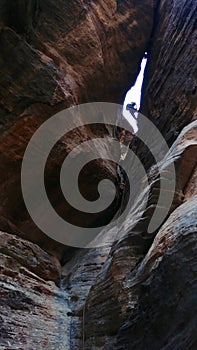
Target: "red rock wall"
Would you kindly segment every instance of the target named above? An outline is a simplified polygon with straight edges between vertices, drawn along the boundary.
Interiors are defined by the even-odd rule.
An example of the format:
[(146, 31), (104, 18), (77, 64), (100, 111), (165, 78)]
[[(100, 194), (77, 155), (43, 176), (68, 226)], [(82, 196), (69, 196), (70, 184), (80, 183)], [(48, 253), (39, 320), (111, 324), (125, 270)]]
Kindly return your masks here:
[[(196, 33), (196, 5), (194, 1), (162, 0), (154, 3), (149, 0), (136, 1), (132, 0), (117, 1), (113, 0), (31, 1), (12, 0), (0, 2), (0, 69), (0, 114), (1, 128), (0, 229), (5, 232), (0, 233), (0, 259), (1, 263), (0, 288), (0, 349), (86, 349), (193, 350), (197, 348), (196, 327), (196, 184), (196, 123), (189, 125), (177, 139), (178, 133), (194, 118), (196, 111), (196, 61), (195, 57)], [(174, 159), (177, 177), (175, 196), (167, 219), (160, 229), (150, 235), (147, 228), (157, 203), (159, 190), (159, 177), (154, 168), (149, 176), (151, 190), (147, 209), (139, 223), (137, 213), (130, 212), (120, 232), (120, 238), (113, 246), (95, 249), (69, 249), (54, 242), (37, 230), (28, 216), (22, 200), (20, 185), (20, 170), (23, 153), (30, 138), (41, 123), (63, 108), (88, 101), (107, 101), (120, 103), (129, 85), (133, 83), (138, 73), (144, 51), (148, 49), (148, 61), (142, 97), (142, 111), (159, 127), (172, 148), (172, 157), (164, 158), (162, 163), (163, 177), (168, 176), (168, 166)], [(51, 199), (55, 200), (58, 208), (62, 209), (62, 203), (57, 196), (57, 188), (53, 181), (56, 169), (62, 162), (62, 151), (68, 153), (77, 141), (83, 141), (98, 135), (108, 135), (108, 129), (99, 130), (84, 128), (78, 132), (71, 135), (57, 146), (48, 165), (48, 182)], [(117, 183), (117, 174), (107, 162), (103, 165), (98, 162), (94, 165), (97, 172)], [(91, 194), (90, 173), (84, 173), (83, 185)], [(148, 154), (142, 149), (140, 155), (148, 166), (151, 162)], [(116, 205), (120, 204), (118, 195)]]
[[(86, 348), (90, 350), (93, 344), (100, 349), (153, 349), (157, 350), (162, 349), (170, 350), (179, 349), (196, 349), (197, 341), (195, 329), (196, 317), (196, 284), (195, 279), (196, 257), (196, 209), (197, 205), (196, 192), (196, 124), (192, 124), (188, 129), (184, 129), (181, 138), (173, 144), (171, 151), (179, 154), (179, 159), (175, 162), (176, 172), (176, 193), (171, 210), (171, 214), (159, 231), (154, 233), (155, 237), (154, 242), (147, 231), (149, 220), (158, 197), (158, 188), (156, 184), (151, 188), (151, 198), (148, 216), (132, 227), (133, 215), (128, 216), (120, 241), (113, 247), (96, 282), (90, 291), (86, 304), (86, 321), (85, 325), (86, 337)], [(148, 62), (146, 71), (142, 97), (142, 112), (156, 124), (171, 146), (185, 125), (191, 122), (196, 114), (196, 67), (196, 4), (192, 1), (160, 1), (156, 3), (154, 25), (151, 39), (148, 50)], [(152, 161), (150, 155), (141, 144), (133, 142), (132, 146), (148, 169)], [(169, 163), (164, 159), (164, 169)], [(168, 172), (164, 171), (165, 177)]]
[[(147, 0), (138, 6), (129, 2), (103, 1), (43, 1), (9, 1), (2, 4), (0, 42), (1, 49), (0, 54), (1, 83), (0, 96), (1, 144), (1, 159), (0, 163), (1, 173), (0, 187), (1, 197), (1, 229), (11, 232), (25, 232), (29, 239), (38, 243), (51, 251), (53, 243), (46, 239), (29, 218), (22, 199), (20, 180), (21, 161), (26, 147), (31, 137), (42, 122), (57, 112), (67, 107), (80, 103), (95, 101), (122, 102), (126, 89), (136, 78), (144, 51), (149, 41), (153, 19), (153, 9), (152, 2)], [(57, 186), (53, 182), (56, 170), (62, 161), (61, 153), (66, 152), (71, 149), (76, 139), (83, 141), (93, 137), (89, 128), (83, 128), (78, 135), (73, 134), (60, 145), (53, 160), (47, 171), (47, 175), (51, 196), (56, 202), (56, 206), (61, 211), (68, 212), (71, 217), (75, 217), (68, 207), (63, 207), (61, 196), (57, 197)], [(111, 165), (105, 164), (103, 171), (103, 177), (107, 176), (117, 183), (117, 176), (111, 169)], [(90, 180), (91, 174), (87, 171), (82, 182), (87, 191), (91, 191)], [(112, 216), (117, 207), (119, 199), (117, 195), (115, 207), (108, 215)], [(96, 164), (98, 174), (103, 164)]]
[[(0, 320), (1, 334), (0, 347), (5, 348), (37, 349), (75, 348), (75, 341), (81, 344), (82, 335), (81, 324), (81, 311), (76, 303), (76, 299), (80, 299), (79, 306), (81, 307), (92, 283), (107, 254), (98, 252), (98, 265), (90, 263), (90, 268), (84, 269), (84, 276), (78, 263), (70, 292), (60, 290), (60, 265), (57, 257), (66, 261), (70, 260), (72, 270), (73, 259), (78, 261), (72, 249), (68, 249), (53, 241), (37, 230), (27, 213), (22, 199), (20, 181), (21, 160), (28, 141), (42, 122), (60, 110), (78, 103), (97, 101), (122, 102), (126, 90), (135, 79), (138, 73), (141, 59), (149, 41), (153, 19), (153, 9), (152, 2), (147, 0), (140, 4), (124, 1), (82, 1), (78, 0), (66, 1), (41, 1), (37, 0), (27, 1), (6, 1), (0, 2), (0, 84), (1, 155), (0, 164), (1, 171), (0, 189), (1, 195), (0, 218), (0, 229), (11, 234), (2, 233), (1, 238), (1, 316)], [(51, 196), (61, 208), (61, 202), (56, 196), (56, 187), (53, 183), (54, 171), (61, 163), (61, 152), (68, 152), (76, 142), (86, 140), (97, 135), (98, 131), (83, 128), (79, 133), (70, 135), (67, 140), (59, 144), (52, 160), (49, 164), (48, 175), (49, 188)], [(95, 168), (96, 172), (117, 182), (117, 175), (108, 164), (96, 163)], [(90, 174), (86, 173), (83, 180), (83, 186), (91, 191)], [(84, 282), (88, 279), (87, 288), (83, 291)], [(76, 294), (80, 288), (82, 293), (79, 298)], [(69, 310), (71, 301), (76, 304)], [(66, 283), (62, 282), (67, 290), (70, 290)], [(85, 261), (88, 266), (88, 259), (85, 255)], [(74, 317), (73, 312), (77, 312), (78, 316)], [(107, 130), (102, 131), (107, 134)], [(90, 261), (94, 258), (90, 256)]]

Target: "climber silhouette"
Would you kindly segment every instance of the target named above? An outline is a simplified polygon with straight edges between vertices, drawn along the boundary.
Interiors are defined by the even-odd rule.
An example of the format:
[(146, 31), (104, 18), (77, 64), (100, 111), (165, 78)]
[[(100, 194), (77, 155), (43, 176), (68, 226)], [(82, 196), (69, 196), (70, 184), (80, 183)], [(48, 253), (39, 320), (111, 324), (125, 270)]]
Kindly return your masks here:
[(137, 107), (135, 102), (131, 102), (131, 103), (126, 105), (126, 110), (128, 110), (131, 114), (134, 119), (137, 120), (136, 111), (137, 111)]

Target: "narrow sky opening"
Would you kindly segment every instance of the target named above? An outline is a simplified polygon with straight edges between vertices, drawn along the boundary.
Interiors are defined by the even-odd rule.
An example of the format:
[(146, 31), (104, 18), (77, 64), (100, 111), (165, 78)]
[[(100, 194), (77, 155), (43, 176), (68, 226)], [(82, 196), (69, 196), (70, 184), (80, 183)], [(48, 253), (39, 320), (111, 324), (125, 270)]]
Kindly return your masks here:
[(141, 64), (141, 69), (136, 81), (135, 85), (129, 90), (128, 91), (125, 98), (123, 106), (123, 115), (129, 122), (132, 126), (134, 130), (134, 132), (135, 134), (138, 130), (137, 124), (136, 120), (132, 117), (131, 113), (127, 110), (126, 109), (127, 104), (132, 103), (130, 102), (135, 102), (137, 106), (138, 111), (140, 107), (141, 93), (142, 85), (144, 77), (144, 73), (147, 61), (146, 57), (145, 59), (144, 57)]

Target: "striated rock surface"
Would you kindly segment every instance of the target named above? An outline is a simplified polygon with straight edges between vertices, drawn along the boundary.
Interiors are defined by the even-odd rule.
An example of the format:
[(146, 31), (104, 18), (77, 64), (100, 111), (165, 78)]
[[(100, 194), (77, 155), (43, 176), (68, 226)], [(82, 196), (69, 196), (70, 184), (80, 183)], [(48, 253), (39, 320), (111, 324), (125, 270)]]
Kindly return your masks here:
[[(0, 162), (1, 172), (0, 186), (1, 190), (1, 228), (10, 232), (24, 232), (23, 236), (37, 243), (46, 249), (56, 253), (61, 257), (63, 248), (57, 247), (42, 234), (32, 222), (27, 213), (22, 199), (20, 181), (21, 160), (28, 142), (35, 131), (44, 121), (62, 109), (80, 103), (96, 101), (122, 102), (124, 94), (127, 88), (135, 79), (140, 67), (140, 62), (149, 41), (153, 22), (153, 4), (149, 0), (145, 0), (140, 5), (135, 3), (111, 1), (74, 1), (52, 0), (46, 1), (33, 0), (31, 1), (7, 1), (1, 3), (0, 59), (1, 79), (0, 102), (1, 140), (1, 158)], [(80, 143), (100, 134), (108, 136), (108, 130), (89, 129), (85, 127), (80, 130), (74, 131), (65, 139), (60, 142), (46, 170), (47, 175), (49, 194), (60, 213), (66, 212), (74, 222), (77, 215), (65, 203), (57, 189), (58, 185), (54, 180), (65, 156), (76, 143)], [(104, 166), (102, 161), (95, 163), (95, 174), (103, 173), (97, 179), (109, 178), (117, 185), (117, 173), (106, 160)], [(91, 169), (87, 169), (81, 181), (86, 189), (87, 198), (92, 196)], [(108, 214), (109, 221), (117, 208), (119, 201), (118, 193), (115, 205)], [(102, 220), (98, 218), (89, 219), (89, 225)]]
[[(196, 328), (197, 300), (196, 272), (197, 152), (197, 122), (190, 123), (196, 115), (196, 61), (195, 56), (196, 34), (196, 5), (194, 1), (162, 0), (154, 2), (150, 0), (135, 1), (75, 0), (68, 1), (2, 0), (0, 4), (0, 120), (1, 124), (0, 169), (0, 349), (41, 350), (71, 349), (130, 350), (193, 350), (197, 348)], [(148, 49), (148, 60), (142, 97), (142, 112), (157, 125), (171, 146), (170, 152), (161, 159), (159, 175), (150, 152), (133, 139), (131, 146), (146, 168), (149, 182), (142, 191), (133, 189), (135, 196), (123, 223), (111, 224), (106, 236), (106, 246), (94, 249), (76, 249), (63, 246), (44, 235), (33, 223), (27, 213), (22, 199), (20, 181), (21, 161), (28, 142), (38, 127), (56, 112), (79, 103), (97, 101), (122, 102), (125, 91), (136, 79), (142, 57)], [(53, 149), (46, 165), (46, 185), (50, 199), (59, 214), (66, 213), (71, 220), (81, 222), (75, 211), (66, 206), (58, 188), (59, 170), (66, 155), (78, 144), (96, 137), (108, 137), (112, 133), (107, 124), (100, 128), (96, 125), (90, 127), (82, 127), (63, 137)], [(114, 205), (104, 217), (87, 217), (90, 227), (104, 220), (108, 223), (116, 212), (125, 208), (129, 192), (127, 186), (119, 191), (116, 165), (98, 160), (82, 172), (80, 179), (82, 193), (90, 200), (94, 200), (94, 185), (105, 178), (110, 179), (118, 189)], [(171, 176), (170, 167), (174, 162), (176, 174), (174, 197), (166, 219), (154, 232), (149, 232), (149, 224), (157, 206), (161, 212), (166, 209), (158, 202), (161, 187), (161, 177), (168, 183)], [(110, 149), (99, 148), (98, 152), (110, 159)], [(112, 247), (107, 241), (115, 233), (117, 237)], [(136, 168), (135, 176), (139, 183), (144, 183)], [(133, 159), (128, 154), (126, 161), (132, 169)], [(172, 194), (166, 186), (164, 193), (166, 198)], [(139, 134), (144, 132), (139, 119)], [(144, 212), (141, 205), (148, 200)]]
[(197, 233), (196, 220), (197, 197), (195, 196), (176, 209), (158, 233), (148, 253), (141, 263), (127, 276), (124, 285), (128, 290), (131, 297), (130, 302), (134, 304), (134, 308), (131, 311), (128, 319), (121, 328), (118, 335), (117, 345), (113, 349), (181, 349), (195, 349), (197, 345), (197, 336), (195, 331), (197, 319), (196, 317), (197, 303), (196, 295), (197, 291), (196, 276), (196, 251), (197, 247), (196, 236)]
[[(94, 346), (98, 349), (195, 349), (197, 345), (197, 340), (195, 332), (196, 315), (196, 272), (195, 268), (196, 260), (196, 218), (197, 201), (195, 196), (196, 192), (196, 128), (193, 124), (174, 144), (171, 150), (174, 158), (178, 157), (175, 163), (177, 180), (176, 185), (176, 193), (171, 211), (178, 207), (159, 231), (154, 233), (156, 237), (152, 244), (153, 237), (147, 234), (148, 224), (154, 209), (150, 207), (157, 202), (159, 185), (154, 182), (151, 189), (152, 197), (148, 211), (148, 217), (135, 224), (135, 213), (131, 213), (127, 218), (128, 222), (121, 229), (121, 238), (112, 249), (96, 282), (90, 291), (86, 304), (86, 321), (85, 325), (86, 339), (86, 348), (90, 349)], [(196, 108), (195, 86), (196, 82), (196, 63), (194, 50), (196, 41), (195, 13), (197, 5), (193, 2), (179, 2), (159, 1), (155, 10), (155, 22), (149, 49), (149, 55), (142, 100), (142, 112), (146, 115), (159, 127), (169, 144), (173, 142), (184, 126), (195, 116)], [(144, 147), (135, 147), (135, 142), (131, 148), (135, 149), (147, 168), (152, 162), (147, 151)], [(163, 164), (164, 176), (170, 162), (164, 157)], [(181, 205), (184, 199), (185, 203)]]
[(12, 235), (1, 232), (0, 235), (0, 330), (0, 349), (4, 350), (8, 349), (62, 349), (69, 348), (70, 325), (69, 320), (66, 316), (70, 309), (68, 305), (69, 299), (68, 292), (59, 290), (61, 269), (59, 261), (36, 245)]
[(196, 49), (197, 45), (196, 26), (196, 11), (197, 9), (196, 2), (192, 0), (174, 1), (162, 0), (156, 2), (154, 26), (148, 52), (148, 62), (143, 89), (142, 104), (142, 113), (151, 118), (161, 131), (170, 145), (171, 145), (183, 127), (188, 124), (197, 113), (196, 107), (197, 89)]
[[(158, 236), (157, 231), (150, 234), (148, 230), (149, 223), (152, 216), (157, 205), (159, 190), (157, 176), (150, 175), (150, 195), (146, 210), (139, 221), (141, 202), (146, 200), (146, 191), (136, 199), (138, 210), (131, 208), (123, 225), (119, 228), (119, 241), (114, 244), (106, 261), (102, 269), (89, 294), (86, 304), (86, 316), (85, 329), (87, 340), (85, 344), (87, 349), (91, 349), (92, 344), (102, 349), (114, 349), (117, 342), (117, 336), (122, 326), (138, 306), (138, 300), (139, 296), (134, 287), (130, 289), (127, 284), (130, 279), (131, 274), (136, 281), (136, 285), (143, 289), (143, 285), (142, 280), (146, 279), (147, 270), (145, 266), (139, 281), (138, 279), (138, 273), (146, 260), (146, 254), (149, 255), (154, 245), (153, 238)], [(197, 123), (195, 122), (185, 128), (171, 148), (169, 154), (163, 160), (161, 176), (168, 179), (169, 175), (169, 164), (175, 161), (175, 165), (177, 172), (176, 186), (174, 198), (170, 211), (171, 212), (184, 201), (185, 189), (185, 185), (190, 177), (192, 180), (197, 157), (197, 132), (196, 134)], [(130, 329), (128, 329), (127, 336), (127, 340), (121, 338), (118, 342), (121, 349), (125, 348), (130, 350), (133, 339), (130, 335)], [(187, 219), (189, 231), (189, 213), (194, 216), (196, 209), (197, 201), (195, 196), (192, 202), (192, 206), (188, 204), (188, 215)], [(143, 324), (140, 324), (138, 333), (135, 338), (139, 340), (139, 344), (133, 345), (133, 349), (138, 347), (143, 336), (144, 328)], [(153, 257), (151, 254), (151, 263), (157, 265), (157, 257), (164, 257), (159, 248)], [(184, 162), (189, 151), (194, 155), (190, 160), (191, 167), (187, 166), (187, 173)], [(141, 350), (146, 347), (151, 349), (151, 340), (144, 340), (141, 346)], [(151, 326), (150, 331), (157, 337), (155, 330)], [(171, 317), (167, 310), (164, 317)], [(191, 256), (195, 261), (195, 256), (191, 250)], [(152, 349), (160, 349), (158, 344)], [(158, 288), (156, 296), (160, 298)], [(196, 231), (193, 226), (194, 239)], [(166, 195), (169, 195), (168, 190), (166, 186)], [(187, 209), (187, 201), (183, 207)], [(155, 324), (158, 325), (158, 320), (155, 320)], [(176, 330), (174, 329), (174, 335), (176, 335)], [(176, 288), (176, 281), (173, 287)], [(191, 193), (193, 198), (195, 193)], [(177, 235), (178, 227), (175, 231)], [(161, 309), (158, 314), (162, 313)], [(173, 223), (172, 219), (169, 223)]]

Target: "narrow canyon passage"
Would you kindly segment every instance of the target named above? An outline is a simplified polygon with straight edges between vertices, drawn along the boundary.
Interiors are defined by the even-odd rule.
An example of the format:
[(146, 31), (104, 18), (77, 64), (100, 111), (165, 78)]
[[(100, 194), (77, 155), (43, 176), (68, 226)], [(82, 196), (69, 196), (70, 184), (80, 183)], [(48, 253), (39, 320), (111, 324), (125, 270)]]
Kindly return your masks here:
[[(2, 1), (0, 3), (0, 244), (0, 350), (124, 350), (193, 350), (197, 348), (196, 322), (197, 318), (196, 250), (197, 194), (197, 127), (196, 88), (197, 84), (196, 35), (196, 20), (197, 6), (194, 0), (144, 0), (140, 1), (126, 0), (47, 0)], [(35, 210), (52, 233), (51, 237), (36, 224), (27, 209), (22, 182), (22, 171), (27, 148), (37, 131), (55, 116), (55, 122), (39, 142), (35, 142), (30, 158), (36, 160), (35, 154), (43, 155), (53, 137), (61, 136), (51, 149), (44, 165), (43, 183), (51, 206), (61, 219), (77, 226), (92, 230), (96, 227), (105, 227), (95, 240), (106, 244), (85, 248), (79, 245), (66, 244), (57, 239), (60, 229), (54, 223), (42, 202), (37, 201), (41, 192), (37, 182), (40, 178), (36, 161), (27, 169), (26, 178), (30, 188)], [(106, 197), (111, 197), (115, 186), (114, 200), (106, 212), (90, 213), (84, 217), (85, 208), (81, 214), (65, 200), (64, 191), (60, 187), (62, 170), (65, 158), (73, 154), (64, 174), (69, 173), (73, 159), (78, 163), (83, 143), (88, 158), (92, 150), (97, 156), (96, 161), (88, 163), (80, 172), (79, 183), (80, 193), (90, 205), (99, 198), (99, 183), (108, 178), (113, 186), (105, 187)], [(97, 116), (102, 123), (88, 124), (76, 108), (87, 103), (118, 104), (113, 125), (109, 123), (111, 112), (107, 118), (101, 107)], [(137, 109), (132, 111), (138, 118), (135, 124), (127, 105), (137, 103)], [(58, 115), (64, 110), (71, 111), (68, 118), (65, 113), (59, 128)], [(62, 132), (73, 123), (81, 125), (62, 136)], [(118, 163), (110, 161), (114, 152)], [(72, 188), (70, 178), (66, 186)], [(68, 229), (64, 236), (72, 236)], [(74, 173), (69, 176), (74, 181)], [(125, 97), (132, 86), (131, 93)], [(144, 77), (141, 91), (143, 71)]]

